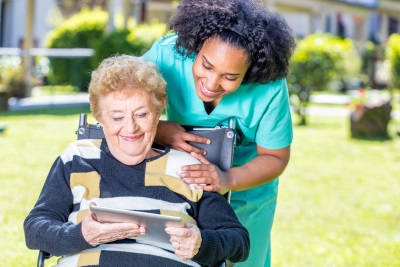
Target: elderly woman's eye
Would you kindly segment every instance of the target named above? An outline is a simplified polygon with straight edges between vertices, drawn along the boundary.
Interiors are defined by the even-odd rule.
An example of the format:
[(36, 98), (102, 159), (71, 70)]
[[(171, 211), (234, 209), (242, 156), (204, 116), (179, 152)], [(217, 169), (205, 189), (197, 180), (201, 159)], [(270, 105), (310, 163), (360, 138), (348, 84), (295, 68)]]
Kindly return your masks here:
[(123, 118), (124, 117), (113, 117), (113, 121), (121, 121)]
[(145, 118), (146, 117), (148, 113), (141, 113), (134, 115), (138, 118)]

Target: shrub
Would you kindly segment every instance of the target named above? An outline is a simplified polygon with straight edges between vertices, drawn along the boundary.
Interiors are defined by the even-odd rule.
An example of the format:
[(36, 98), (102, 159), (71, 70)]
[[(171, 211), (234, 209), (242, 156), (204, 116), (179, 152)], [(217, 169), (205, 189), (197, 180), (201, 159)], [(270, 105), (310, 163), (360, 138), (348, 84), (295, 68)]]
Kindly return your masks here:
[(108, 57), (115, 54), (135, 54), (135, 47), (128, 41), (127, 37), (130, 32), (126, 29), (121, 30), (117, 30), (105, 35), (99, 39), (96, 43), (94, 47), (95, 51), (95, 55), (93, 58), (93, 66), (98, 66), (99, 62)]
[[(108, 20), (108, 13), (98, 8), (92, 10), (84, 9), (79, 13), (72, 16), (49, 34), (47, 42), (47, 47), (52, 48), (94, 48), (96, 41), (102, 37)], [(73, 59), (63, 58), (50, 58), (51, 68), (52, 70), (48, 77), (50, 82), (58, 85), (71, 84), (85, 90), (90, 80), (90, 73), (93, 68), (91, 59), (87, 58), (77, 58)]]
[(22, 98), (26, 97), (30, 95), (30, 87), (35, 85), (36, 81), (35, 79), (31, 79), (31, 84), (28, 84), (25, 78), (22, 66), (22, 58), (18, 56), (2, 56), (0, 59), (0, 90), (3, 96), (11, 97)]
[(18, 56), (4, 56), (0, 57), (0, 91), (9, 91), (9, 87), (14, 77), (18, 76), (21, 72), (21, 58)]
[(354, 63), (353, 42), (349, 39), (344, 39), (328, 34), (316, 33), (298, 41), (298, 46), (291, 60), (290, 67), (290, 72), (288, 77), (289, 91), (291, 95), (291, 99), (296, 111), (300, 116), (301, 120), (300, 124), (306, 125), (305, 113), (312, 91), (325, 90), (329, 88), (334, 81), (345, 81), (349, 73), (353, 73), (358, 70), (358, 66)]
[(395, 33), (397, 34), (392, 34), (389, 38), (388, 43), (388, 47), (387, 51), (389, 60), (390, 60), (391, 70), (391, 77), (392, 83), (394, 88), (400, 89), (400, 34)]
[(385, 83), (379, 83), (376, 79), (376, 74), (377, 62), (381, 61), (385, 59), (385, 46), (381, 44), (376, 44), (370, 41), (365, 43), (361, 56), (362, 62), (361, 69), (362, 81), (366, 86), (376, 88), (381, 87), (385, 87)]
[(165, 28), (165, 24), (151, 24), (153, 25), (139, 24), (141, 25), (136, 25), (127, 29), (122, 29), (116, 30), (110, 33), (105, 35), (96, 42), (95, 49), (95, 56), (93, 60), (93, 66), (97, 66), (100, 61), (112, 55), (119, 54), (127, 54), (139, 56), (146, 52), (150, 48), (154, 41), (161, 37), (163, 33)]
[(137, 50), (137, 55), (141, 55), (148, 51), (152, 44), (158, 39), (162, 36), (166, 29), (166, 25), (162, 23), (153, 23), (149, 25), (145, 24), (141, 24), (136, 26), (131, 29), (131, 33), (129, 34), (128, 39), (133, 45)]

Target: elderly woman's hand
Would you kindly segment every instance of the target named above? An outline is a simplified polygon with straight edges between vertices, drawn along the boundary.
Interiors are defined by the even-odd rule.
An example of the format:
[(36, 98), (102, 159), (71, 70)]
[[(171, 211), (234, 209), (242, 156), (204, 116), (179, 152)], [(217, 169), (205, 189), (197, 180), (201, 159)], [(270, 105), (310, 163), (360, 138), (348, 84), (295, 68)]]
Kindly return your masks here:
[(211, 143), (207, 138), (188, 133), (186, 131), (183, 127), (176, 122), (170, 121), (159, 121), (157, 129), (156, 137), (155, 138), (155, 142), (177, 150), (183, 151), (188, 153), (193, 152), (200, 154), (206, 153), (205, 151), (191, 145), (187, 142), (193, 142), (207, 144)]
[(185, 222), (184, 228), (170, 227), (166, 227), (166, 231), (171, 237), (170, 241), (172, 245), (175, 250), (176, 255), (183, 260), (188, 260), (193, 258), (198, 252), (202, 242), (201, 234), (199, 228), (192, 224)]
[(82, 233), (84, 238), (90, 245), (95, 246), (106, 243), (112, 242), (118, 240), (129, 238), (133, 238), (145, 234), (146, 230), (145, 228), (133, 223), (101, 223), (97, 221), (93, 218), (92, 212), (89, 209), (82, 220)]

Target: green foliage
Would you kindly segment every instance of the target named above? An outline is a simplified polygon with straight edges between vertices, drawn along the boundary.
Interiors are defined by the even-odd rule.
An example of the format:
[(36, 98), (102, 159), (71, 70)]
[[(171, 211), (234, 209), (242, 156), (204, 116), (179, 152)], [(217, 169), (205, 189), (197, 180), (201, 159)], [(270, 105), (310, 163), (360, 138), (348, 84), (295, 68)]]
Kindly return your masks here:
[(0, 58), (0, 91), (7, 91), (11, 88), (9, 88), (10, 84), (14, 78), (15, 77), (20, 75), (21, 71), (21, 57), (17, 56), (3, 56), (1, 57)]
[(377, 61), (379, 61), (385, 58), (385, 46), (380, 44), (376, 44), (370, 41), (369, 41), (365, 43), (361, 56), (361, 58), (362, 62), (360, 71), (361, 79), (367, 86), (372, 87), (376, 86), (376, 84), (374, 84), (374, 79), (372, 78), (376, 75), (374, 72), (376, 67)]
[(161, 37), (163, 33), (165, 28), (165, 24), (159, 24), (161, 23), (149, 25), (145, 24), (135, 25), (127, 29), (123, 29), (117, 30), (105, 35), (96, 42), (95, 49), (95, 56), (93, 62), (93, 66), (97, 66), (101, 60), (113, 55), (118, 54), (127, 54), (139, 56), (148, 50), (154, 42), (156, 40)]
[(326, 90), (331, 82), (338, 79), (340, 79), (346, 74), (345, 60), (350, 57), (353, 50), (353, 42), (349, 39), (342, 39), (329, 34), (322, 34), (318, 33), (309, 36), (299, 41), (298, 46), (292, 58), (291, 63), (290, 82), (304, 87), (312, 88), (314, 90)]
[(138, 55), (142, 55), (149, 50), (152, 44), (158, 39), (162, 36), (166, 29), (166, 25), (162, 23), (152, 23), (151, 25), (141, 24), (131, 29), (131, 33), (129, 34), (128, 39), (136, 48), (138, 52), (137, 56)]
[[(88, 10), (90, 9), (84, 9), (80, 12), (72, 16), (49, 34), (47, 44), (48, 48), (93, 48), (97, 40), (102, 37), (108, 20), (108, 13), (99, 9)], [(88, 58), (77, 58), (73, 59), (59, 58), (50, 58), (52, 72), (49, 74), (49, 81), (54, 84), (62, 85), (67, 84), (71, 84), (85, 89), (90, 80), (90, 72), (93, 68), (91, 60)]]
[(362, 62), (361, 68), (360, 70), (363, 74), (368, 75), (370, 74), (370, 68), (371, 58), (373, 57), (375, 48), (376, 45), (373, 42), (369, 41), (365, 43), (365, 44), (363, 52), (361, 56)]
[(117, 30), (103, 36), (98, 41), (94, 47), (95, 51), (95, 55), (93, 59), (93, 66), (97, 66), (100, 61), (112, 55), (119, 54), (136, 54), (136, 48), (128, 41), (127, 37), (130, 32), (126, 28), (121, 30)]
[(298, 46), (291, 60), (290, 67), (290, 72), (288, 78), (289, 89), (291, 96), (292, 103), (296, 108), (297, 113), (302, 117), (301, 124), (306, 125), (305, 114), (305, 110), (309, 100), (310, 94), (314, 91), (327, 90), (333, 81), (344, 81), (347, 76), (354, 73), (358, 70), (358, 66), (353, 63), (356, 62), (355, 57), (352, 40), (348, 39), (344, 39), (328, 34), (316, 33), (298, 41)]
[[(3, 95), (7, 95), (7, 97), (12, 97), (21, 98), (26, 97), (30, 95), (30, 89), (26, 82), (22, 66), (22, 58), (19, 56), (0, 56), (0, 91)], [(31, 87), (37, 82), (35, 79), (31, 79)], [(4, 101), (1, 99), (0, 103)]]
[(400, 34), (395, 33), (397, 34), (393, 34), (389, 37), (388, 44), (388, 50), (387, 48), (388, 55), (391, 65), (391, 77), (394, 88), (400, 89)]

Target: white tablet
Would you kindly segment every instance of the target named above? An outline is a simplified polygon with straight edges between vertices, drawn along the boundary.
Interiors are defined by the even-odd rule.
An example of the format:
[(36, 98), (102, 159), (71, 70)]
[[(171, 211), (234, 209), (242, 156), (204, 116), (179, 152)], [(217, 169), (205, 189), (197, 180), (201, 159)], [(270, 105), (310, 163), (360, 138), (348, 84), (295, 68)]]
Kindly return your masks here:
[(151, 213), (110, 208), (99, 206), (90, 206), (90, 209), (95, 215), (98, 222), (105, 223), (128, 222), (137, 224), (146, 228), (146, 233), (144, 236), (140, 236), (134, 239), (141, 242), (153, 244), (173, 251), (170, 241), (170, 236), (164, 231), (167, 226), (179, 227), (183, 227), (184, 223), (183, 219), (181, 217), (156, 214)]

